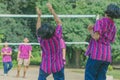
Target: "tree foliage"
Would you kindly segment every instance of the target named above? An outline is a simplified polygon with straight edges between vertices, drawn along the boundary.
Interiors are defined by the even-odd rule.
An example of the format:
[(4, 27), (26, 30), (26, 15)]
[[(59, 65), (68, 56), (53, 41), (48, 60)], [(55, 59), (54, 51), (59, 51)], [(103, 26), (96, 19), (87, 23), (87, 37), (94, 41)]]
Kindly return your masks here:
[[(101, 17), (104, 16), (104, 11), (107, 5), (111, 3), (114, 3), (120, 5), (120, 1), (119, 0), (37, 0), (35, 3), (35, 0), (15, 0), (17, 1), (11, 0), (0, 0), (0, 14), (36, 14), (35, 8), (36, 6), (38, 7), (42, 10), (42, 14), (50, 14), (46, 6), (46, 3), (49, 1), (51, 4), (52, 2), (53, 7), (55, 10), (57, 14), (76, 14), (87, 15), (91, 14), (98, 15), (98, 13)], [(6, 41), (15, 42), (22, 42), (23, 37), (26, 36), (30, 38), (31, 42), (35, 42), (36, 41), (35, 30), (36, 19), (30, 18), (0, 18), (0, 39), (3, 41), (8, 40)], [(62, 19), (63, 29), (63, 36), (66, 42), (74, 42), (89, 41), (88, 38), (89, 34), (87, 30), (87, 26), (90, 24), (94, 24), (96, 20), (96, 18), (60, 18)], [(87, 47), (87, 45), (67, 45), (67, 54), (69, 61), (76, 61), (75, 57), (76, 55), (80, 56), (80, 63), (85, 61), (85, 58), (84, 53)], [(120, 45), (120, 27), (119, 29), (120, 22), (119, 20), (115, 20), (117, 27), (117, 31), (116, 42), (113, 44), (112, 45), (113, 61), (115, 62), (119, 60), (120, 60)], [(42, 19), (42, 22), (50, 22), (51, 24), (56, 25), (53, 18), (48, 18), (46, 19)]]

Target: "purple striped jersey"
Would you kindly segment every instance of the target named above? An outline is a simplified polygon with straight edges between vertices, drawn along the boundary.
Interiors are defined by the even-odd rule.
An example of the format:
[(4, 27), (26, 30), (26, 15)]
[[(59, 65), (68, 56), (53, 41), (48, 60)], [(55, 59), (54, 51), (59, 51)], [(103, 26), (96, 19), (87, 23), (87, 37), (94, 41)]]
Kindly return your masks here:
[(87, 51), (86, 51), (85, 55), (90, 57), (91, 58), (96, 60), (100, 60), (110, 62), (112, 61), (111, 47), (110, 43), (114, 42), (115, 40), (116, 31), (116, 27), (113, 20), (109, 18), (104, 17), (104, 18), (101, 19), (97, 21), (96, 22), (93, 28), (94, 33), (95, 32), (99, 32), (100, 36), (101, 37), (97, 40), (92, 39), (94, 38), (91, 39), (89, 44), (88, 47)]
[(39, 34), (37, 34), (38, 38), (38, 43), (39, 41), (42, 51), (42, 59), (40, 68), (45, 72), (49, 74), (52, 73), (58, 72), (59, 71), (64, 67), (63, 60), (62, 50), (60, 46), (60, 40), (62, 36), (62, 27), (59, 25), (57, 25), (54, 35), (53, 34), (52, 38), (48, 39), (41, 39), (43, 38), (39, 37)]

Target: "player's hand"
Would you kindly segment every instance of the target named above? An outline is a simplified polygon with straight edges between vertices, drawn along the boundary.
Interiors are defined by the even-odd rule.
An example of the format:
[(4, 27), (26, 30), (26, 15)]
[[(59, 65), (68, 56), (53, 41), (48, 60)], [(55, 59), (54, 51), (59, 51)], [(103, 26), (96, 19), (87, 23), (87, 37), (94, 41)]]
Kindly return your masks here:
[(5, 52), (4, 51), (3, 55), (7, 55), (9, 53)]
[(32, 55), (29, 57), (34, 58), (34, 56)]
[(88, 31), (89, 31), (93, 30), (93, 25), (88, 25)]
[(42, 14), (41, 10), (37, 7), (36, 6), (36, 11), (38, 15), (42, 15)]
[(52, 9), (52, 6), (49, 2), (46, 4), (49, 9)]

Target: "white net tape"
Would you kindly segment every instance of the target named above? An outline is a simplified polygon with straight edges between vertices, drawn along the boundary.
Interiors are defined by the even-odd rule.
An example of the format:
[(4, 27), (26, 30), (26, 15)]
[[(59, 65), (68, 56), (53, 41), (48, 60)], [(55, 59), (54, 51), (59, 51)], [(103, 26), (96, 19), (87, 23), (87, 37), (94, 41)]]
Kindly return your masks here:
[[(22, 17), (33, 18), (38, 16), (36, 15), (30, 15), (26, 14), (26, 15), (12, 14), (0, 14), (0, 17), (13, 17), (17, 18), (20, 17), (18, 18)], [(65, 18), (81, 18), (79, 17), (86, 18), (86, 17), (89, 18), (96, 17), (96, 15), (58, 15), (58, 17)], [(52, 15), (41, 15), (41, 17), (45, 18), (49, 18), (54, 16)]]
[[(88, 44), (90, 43), (86, 42), (64, 42), (67, 44), (80, 44), (78, 45), (83, 44), (89, 45)], [(26, 43), (7, 43), (9, 45), (17, 45), (24, 44)], [(35, 45), (40, 45), (40, 43), (28, 43), (26, 44)], [(0, 43), (0, 45), (5, 45), (6, 43)]]

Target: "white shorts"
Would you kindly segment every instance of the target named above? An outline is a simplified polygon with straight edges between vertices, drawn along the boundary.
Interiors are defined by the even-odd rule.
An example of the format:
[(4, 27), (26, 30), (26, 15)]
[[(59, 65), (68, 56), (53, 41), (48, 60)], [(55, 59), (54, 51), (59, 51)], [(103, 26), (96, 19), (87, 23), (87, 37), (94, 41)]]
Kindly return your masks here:
[(23, 59), (19, 58), (18, 63), (18, 65), (20, 65), (24, 64), (24, 66), (29, 66), (30, 62), (29, 59)]

